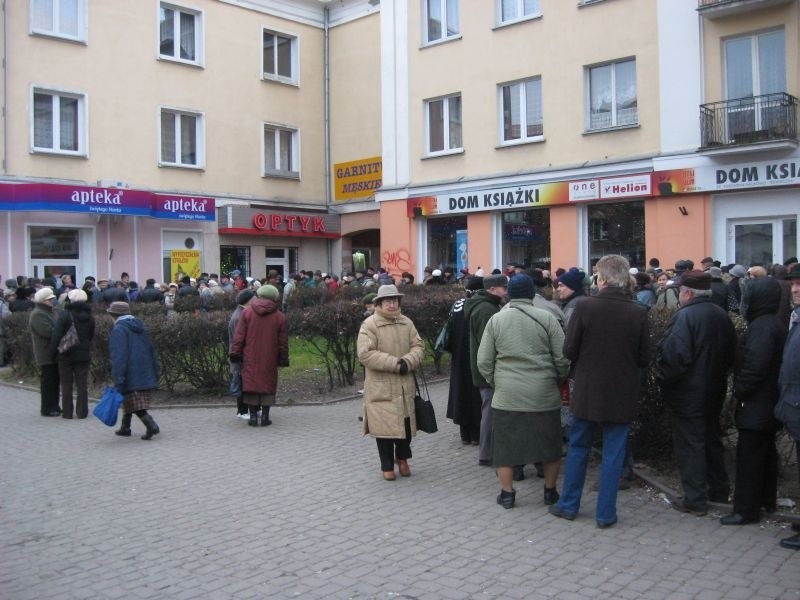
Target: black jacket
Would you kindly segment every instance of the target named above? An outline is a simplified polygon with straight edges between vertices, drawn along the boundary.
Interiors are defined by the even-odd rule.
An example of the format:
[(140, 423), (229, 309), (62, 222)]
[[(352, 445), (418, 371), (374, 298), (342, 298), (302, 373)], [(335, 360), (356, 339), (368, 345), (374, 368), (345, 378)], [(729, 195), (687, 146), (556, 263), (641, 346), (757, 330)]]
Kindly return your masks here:
[(665, 401), (669, 404), (676, 415), (686, 417), (698, 417), (719, 412), (726, 396), (728, 372), (733, 365), (737, 338), (733, 325), (727, 313), (707, 296), (693, 299), (676, 311), (659, 345), (659, 355), (657, 361), (657, 375)]
[(151, 285), (147, 285), (147, 286), (139, 291), (138, 297), (138, 301), (145, 303), (163, 303), (163, 292)]
[(777, 431), (781, 426), (772, 414), (779, 395), (778, 380), (782, 359), (783, 348), (788, 330), (780, 321), (777, 313), (781, 299), (781, 285), (773, 278), (761, 278), (752, 282), (748, 288), (749, 302), (747, 314), (748, 328), (739, 340), (734, 370), (733, 393), (736, 400), (735, 418), (737, 428), (758, 431)]
[[(90, 304), (86, 302), (67, 303), (65, 310), (61, 311), (54, 326), (50, 350), (53, 357), (60, 360), (65, 360), (73, 362), (91, 362), (91, 343), (93, 339), (95, 330), (95, 323)], [(58, 354), (58, 345), (72, 323), (74, 323), (80, 342), (62, 354)]]

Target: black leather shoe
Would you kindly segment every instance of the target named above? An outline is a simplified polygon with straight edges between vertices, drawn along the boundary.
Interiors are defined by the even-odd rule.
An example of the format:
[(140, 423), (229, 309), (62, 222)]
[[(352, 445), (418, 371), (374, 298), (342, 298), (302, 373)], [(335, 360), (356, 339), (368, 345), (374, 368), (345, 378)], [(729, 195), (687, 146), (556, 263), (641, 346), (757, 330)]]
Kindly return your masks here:
[(561, 498), (555, 487), (551, 488), (547, 488), (545, 485), (544, 490), (544, 504), (549, 506), (555, 504)]
[(799, 534), (786, 538), (780, 541), (780, 546), (789, 549), (800, 550), (800, 534)]
[(521, 481), (525, 479), (524, 470), (524, 465), (517, 465), (513, 467), (513, 481)]
[(671, 504), (672, 508), (680, 512), (691, 514), (695, 516), (705, 516), (707, 513), (707, 508), (704, 508), (687, 505), (684, 498), (680, 498)]
[(738, 513), (731, 513), (720, 518), (720, 523), (723, 525), (745, 525), (751, 523), (755, 523), (759, 522), (759, 519), (754, 519), (748, 518)]
[(557, 504), (550, 506), (548, 510), (551, 515), (568, 520), (574, 520), (577, 515), (569, 513), (563, 511), (559, 508)]
[(515, 500), (516, 490), (512, 489), (512, 491), (501, 490), (501, 493), (497, 497), (497, 503), (502, 506), (506, 509), (510, 509), (514, 507)]
[(61, 415), (61, 411), (52, 410), (46, 413), (42, 413), (42, 416), (49, 417), (57, 417)]

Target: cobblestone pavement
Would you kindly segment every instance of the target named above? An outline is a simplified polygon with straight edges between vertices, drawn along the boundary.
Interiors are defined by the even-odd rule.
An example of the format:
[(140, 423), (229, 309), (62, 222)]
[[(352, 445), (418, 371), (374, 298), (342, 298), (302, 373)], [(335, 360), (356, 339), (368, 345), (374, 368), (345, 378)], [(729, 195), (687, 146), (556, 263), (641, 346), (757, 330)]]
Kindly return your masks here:
[[(505, 511), (494, 502), (499, 487), (492, 469), (478, 466), (476, 447), (462, 447), (456, 427), (443, 419), (447, 385), (432, 386), (441, 432), (413, 440), (412, 478), (383, 482), (373, 440), (359, 436), (359, 402), (274, 408), (271, 428), (250, 428), (228, 408), (165, 409), (152, 411), (163, 432), (152, 441), (119, 437), (94, 418), (68, 421), (38, 416), (38, 393), (0, 386), (0, 453), (0, 599), (92, 598), (444, 598), (690, 598), (707, 599), (800, 598), (800, 554), (779, 547), (778, 540), (792, 533), (777, 525), (721, 527), (716, 515), (700, 518), (672, 511), (659, 497), (638, 486), (620, 493), (618, 526), (598, 531), (592, 513), (595, 492), (586, 492), (580, 516), (572, 523), (549, 516), (542, 502), (542, 482), (531, 472), (517, 487), (517, 508)], [(135, 419), (134, 434), (142, 433), (142, 425)]]

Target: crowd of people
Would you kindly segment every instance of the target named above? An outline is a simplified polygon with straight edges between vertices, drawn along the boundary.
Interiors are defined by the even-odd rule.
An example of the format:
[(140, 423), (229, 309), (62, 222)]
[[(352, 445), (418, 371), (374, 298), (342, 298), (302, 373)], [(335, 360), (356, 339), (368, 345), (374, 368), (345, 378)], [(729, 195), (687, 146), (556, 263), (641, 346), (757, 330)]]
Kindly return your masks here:
[[(544, 482), (543, 501), (553, 516), (573, 521), (578, 514), (596, 428), (602, 429), (602, 456), (595, 520), (601, 530), (617, 524), (616, 494), (631, 476), (629, 430), (640, 401), (641, 375), (650, 363), (648, 310), (668, 309), (672, 317), (658, 345), (657, 378), (671, 415), (674, 452), (684, 495), (673, 507), (696, 516), (706, 515), (711, 502), (732, 503), (731, 512), (720, 519), (723, 525), (744, 525), (776, 511), (778, 467), (776, 434), (785, 425), (800, 452), (800, 269), (795, 258), (782, 265), (720, 265), (707, 256), (696, 269), (692, 260), (678, 260), (672, 269), (662, 269), (656, 258), (640, 271), (620, 255), (601, 257), (588, 273), (577, 267), (551, 271), (512, 264), (492, 272), (426, 268), (420, 285), (460, 285), (465, 294), (451, 308), (443, 334), (443, 348), (452, 354), (447, 416), (459, 426), (462, 444), (478, 445), (478, 465), (495, 467), (500, 485), (497, 504), (513, 509), (517, 495), (512, 483), (525, 478), (524, 465), (533, 464)], [(148, 410), (158, 383), (158, 361), (147, 330), (131, 313), (131, 303), (161, 303), (169, 310), (177, 297), (231, 294), (238, 303), (229, 320), (230, 393), (237, 398), (237, 411), (252, 426), (270, 426), (270, 407), (274, 405), (279, 368), (289, 364), (286, 307), (297, 289), (324, 287), (333, 292), (346, 286), (364, 289), (365, 319), (358, 334), (357, 355), (365, 369), (363, 433), (375, 437), (384, 480), (410, 476), (411, 440), (417, 431), (414, 407), (415, 373), (424, 358), (424, 345), (412, 321), (402, 314), (403, 287), (415, 285), (414, 276), (405, 272), (396, 280), (384, 269), (362, 269), (339, 277), (319, 271), (301, 271), (283, 280), (273, 270), (262, 280), (242, 276), (240, 270), (162, 285), (149, 278), (142, 289), (124, 272), (116, 282), (88, 276), (79, 288), (68, 273), (50, 281), (22, 277), (6, 280), (0, 307), (0, 319), (13, 312), (30, 311), (29, 324), (35, 360), (40, 370), (41, 416), (84, 419), (88, 414), (88, 375), (95, 325), (93, 305), (100, 305), (115, 319), (108, 344), (114, 386), (124, 396), (122, 424), (115, 434), (129, 437), (134, 413), (146, 427), (141, 439), (150, 440), (161, 431)], [(737, 432), (736, 473), (733, 495), (724, 460), (720, 419), (732, 371)], [(739, 313), (747, 325), (738, 339), (729, 313)], [(564, 440), (567, 447), (561, 494), (555, 488), (562, 464)], [(781, 541), (786, 548), (800, 549), (800, 533)]]

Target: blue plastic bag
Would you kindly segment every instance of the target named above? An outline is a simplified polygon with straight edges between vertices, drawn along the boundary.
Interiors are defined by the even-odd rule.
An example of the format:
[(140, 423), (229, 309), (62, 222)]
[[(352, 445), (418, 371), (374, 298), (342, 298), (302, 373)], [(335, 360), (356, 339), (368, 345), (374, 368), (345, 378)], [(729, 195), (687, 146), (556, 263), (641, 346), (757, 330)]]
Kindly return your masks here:
[(93, 415), (108, 426), (115, 426), (119, 408), (123, 402), (123, 396), (114, 388), (110, 386), (106, 386), (100, 401), (93, 409)]

